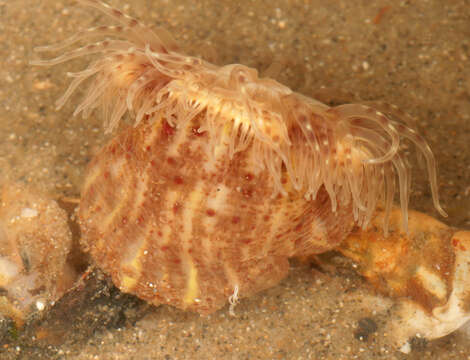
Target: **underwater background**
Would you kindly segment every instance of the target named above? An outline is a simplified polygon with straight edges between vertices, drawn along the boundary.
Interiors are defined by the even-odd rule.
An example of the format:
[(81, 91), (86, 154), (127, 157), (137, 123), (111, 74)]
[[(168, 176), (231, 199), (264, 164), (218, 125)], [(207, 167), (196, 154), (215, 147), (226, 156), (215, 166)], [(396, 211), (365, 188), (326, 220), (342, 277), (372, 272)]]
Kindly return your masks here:
[[(419, 130), (430, 144), (438, 164), (438, 179), (441, 202), (449, 215), (445, 224), (470, 230), (470, 3), (466, 1), (345, 1), (256, 0), (250, 1), (133, 0), (132, 4), (122, 1), (108, 2), (151, 26), (162, 26), (171, 32), (185, 51), (219, 64), (241, 63), (258, 69), (261, 73), (275, 61), (282, 65), (276, 80), (306, 95), (331, 104), (363, 101), (383, 101), (394, 104), (416, 118)], [(104, 285), (99, 275), (93, 277), (85, 294), (63, 305), (55, 316), (59, 318), (67, 313), (67, 321), (52, 319), (48, 325), (13, 334), (10, 329), (1, 328), (1, 359), (322, 359), (470, 359), (469, 333), (464, 329), (430, 343), (415, 341), (411, 354), (405, 355), (387, 345), (384, 325), (387, 321), (386, 306), (355, 271), (352, 263), (333, 252), (320, 256), (321, 267), (294, 261), (289, 276), (277, 286), (239, 303), (235, 309), (236, 317), (230, 317), (227, 307), (205, 318), (165, 306), (153, 307)], [(0, 0), (0, 180), (31, 184), (56, 198), (79, 196), (85, 166), (93, 155), (107, 140), (98, 113), (87, 119), (72, 116), (80, 94), (76, 95), (58, 112), (53, 104), (64, 92), (69, 82), (65, 72), (81, 70), (86, 65), (82, 59), (49, 68), (30, 66), (29, 61), (38, 57), (32, 50), (36, 46), (59, 42), (80, 29), (111, 23), (101, 13), (77, 6), (73, 1), (39, 0)], [(434, 209), (425, 172), (415, 163), (414, 182), (410, 208), (422, 211), (442, 220)]]

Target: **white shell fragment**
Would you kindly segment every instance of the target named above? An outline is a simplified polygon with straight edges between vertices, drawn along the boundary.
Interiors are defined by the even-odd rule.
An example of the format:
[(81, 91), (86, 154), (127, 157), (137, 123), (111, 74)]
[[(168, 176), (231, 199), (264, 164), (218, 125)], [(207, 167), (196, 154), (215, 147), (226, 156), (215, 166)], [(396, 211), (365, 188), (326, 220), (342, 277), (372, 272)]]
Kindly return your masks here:
[(0, 189), (0, 316), (13, 319), (17, 326), (21, 326), (31, 312), (44, 310), (49, 304), (59, 298), (69, 286), (69, 280), (74, 278), (73, 272), (66, 263), (67, 256), (70, 250), (72, 241), (71, 233), (67, 223), (67, 213), (53, 200), (49, 199), (44, 195), (18, 184), (6, 183)]

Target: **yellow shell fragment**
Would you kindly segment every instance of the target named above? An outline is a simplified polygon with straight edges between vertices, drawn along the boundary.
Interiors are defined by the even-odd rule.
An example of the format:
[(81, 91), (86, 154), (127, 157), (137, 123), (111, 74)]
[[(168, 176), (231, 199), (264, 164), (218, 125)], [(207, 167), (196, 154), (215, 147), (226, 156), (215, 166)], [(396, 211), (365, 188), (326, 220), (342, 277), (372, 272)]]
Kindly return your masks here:
[(378, 292), (397, 299), (399, 304), (398, 318), (393, 319), (390, 332), (394, 338), (395, 343), (400, 346), (407, 343), (409, 338), (415, 336), (431, 339), (442, 337), (458, 329), (470, 319), (470, 231), (457, 231), (427, 215), (412, 211), (409, 218), (409, 234), (403, 231), (400, 210), (393, 210), (390, 218), (391, 234), (387, 237), (383, 237), (382, 224), (384, 214), (380, 213), (374, 219), (372, 228), (365, 230), (357, 230), (350, 235), (339, 249), (342, 253), (358, 262), (360, 266), (360, 272), (375, 285)]

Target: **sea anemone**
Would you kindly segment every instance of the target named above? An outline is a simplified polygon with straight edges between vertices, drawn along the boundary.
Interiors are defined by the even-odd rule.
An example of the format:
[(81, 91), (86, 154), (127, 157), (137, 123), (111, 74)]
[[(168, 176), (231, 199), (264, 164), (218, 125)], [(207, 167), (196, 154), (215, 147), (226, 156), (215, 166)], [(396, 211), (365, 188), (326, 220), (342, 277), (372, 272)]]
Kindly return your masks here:
[(114, 131), (124, 117), (132, 124), (116, 135), (91, 161), (82, 191), (79, 214), (83, 245), (100, 268), (110, 275), (121, 290), (133, 293), (155, 304), (165, 303), (207, 314), (223, 306), (231, 295), (232, 302), (275, 284), (287, 274), (289, 257), (323, 252), (334, 248), (350, 234), (355, 224), (366, 229), (378, 207), (385, 207), (384, 232), (388, 233), (388, 222), (397, 186), (399, 190), (403, 229), (407, 230), (411, 175), (410, 165), (402, 146), (404, 139), (414, 143), (425, 158), (435, 207), (445, 216), (439, 204), (434, 157), (427, 143), (416, 131), (407, 117), (393, 107), (386, 114), (364, 104), (348, 104), (332, 107), (297, 93), (272, 79), (259, 77), (256, 70), (237, 63), (220, 67), (183, 53), (165, 30), (153, 31), (138, 21), (98, 1), (78, 0), (82, 4), (96, 8), (119, 22), (121, 26), (102, 26), (80, 32), (60, 44), (38, 48), (37, 51), (58, 51), (83, 40), (106, 36), (112, 37), (68, 51), (53, 59), (34, 61), (35, 65), (52, 65), (92, 54), (99, 55), (84, 71), (67, 74), (74, 79), (57, 104), (60, 108), (83, 81), (91, 81), (83, 100), (74, 111), (88, 117), (95, 108), (101, 109), (106, 132)]

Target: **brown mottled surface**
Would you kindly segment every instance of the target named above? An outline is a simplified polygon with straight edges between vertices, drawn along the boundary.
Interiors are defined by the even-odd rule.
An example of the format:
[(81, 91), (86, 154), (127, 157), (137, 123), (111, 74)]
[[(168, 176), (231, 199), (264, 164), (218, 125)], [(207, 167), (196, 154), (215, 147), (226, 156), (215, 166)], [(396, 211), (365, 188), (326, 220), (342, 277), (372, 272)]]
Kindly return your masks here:
[[(220, 64), (238, 62), (264, 70), (275, 60), (283, 64), (278, 80), (308, 95), (340, 102), (353, 99), (382, 100), (395, 104), (418, 118), (418, 126), (430, 143), (439, 164), (439, 188), (444, 208), (449, 214), (448, 225), (470, 229), (470, 18), (470, 4), (466, 0), (444, 1), (307, 1), (293, 0), (245, 1), (135, 0), (129, 11), (149, 24), (165, 26), (191, 53), (200, 53)], [(264, 359), (268, 358), (291, 359), (469, 359), (470, 339), (462, 331), (428, 344), (416, 342), (416, 349), (407, 357), (385, 345), (383, 329), (386, 316), (375, 317), (374, 310), (380, 311), (379, 305), (371, 301), (367, 287), (347, 263), (339, 258), (326, 256), (326, 272), (321, 272), (304, 265), (295, 265), (289, 277), (278, 286), (242, 302), (236, 307), (237, 318), (230, 318), (227, 307), (205, 319), (164, 306), (150, 309), (143, 306), (131, 307), (129, 297), (118, 297), (87, 309), (87, 318), (106, 323), (99, 331), (86, 333), (87, 322), (79, 322), (64, 335), (51, 340), (52, 347), (38, 347), (34, 337), (3, 346), (2, 358), (133, 359)], [(63, 39), (77, 29), (101, 23), (103, 16), (73, 6), (73, 2), (57, 0), (0, 0), (0, 177), (33, 183), (54, 195), (78, 196), (84, 167), (105, 140), (98, 117), (85, 120), (70, 117), (77, 97), (60, 112), (54, 110), (54, 102), (64, 90), (68, 80), (63, 74), (68, 70), (79, 70), (85, 64), (81, 61), (52, 68), (29, 67), (33, 46), (54, 42)], [(411, 207), (435, 216), (424, 172), (417, 170)], [(357, 323), (363, 317), (373, 317), (379, 329), (364, 342), (357, 340), (355, 334), (364, 332), (368, 321)], [(125, 321), (106, 321), (105, 316), (116, 317), (116, 308)], [(123, 1), (110, 1), (114, 5), (125, 8)]]

